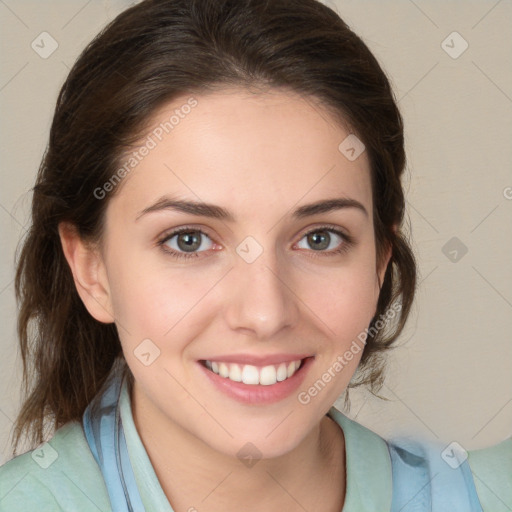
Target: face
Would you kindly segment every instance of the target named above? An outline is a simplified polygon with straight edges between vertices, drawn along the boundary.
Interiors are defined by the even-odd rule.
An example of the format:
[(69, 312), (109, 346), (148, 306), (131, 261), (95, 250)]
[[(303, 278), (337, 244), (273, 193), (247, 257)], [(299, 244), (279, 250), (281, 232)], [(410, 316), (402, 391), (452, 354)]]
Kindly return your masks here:
[[(291, 451), (315, 428), (351, 379), (363, 351), (351, 348), (375, 313), (379, 291), (379, 275), (376, 260), (369, 161), (365, 152), (351, 162), (337, 147), (350, 134), (313, 100), (276, 90), (255, 95), (240, 89), (195, 96), (192, 108), (182, 108), (190, 97), (179, 98), (155, 113), (149, 135), (140, 144), (151, 148), (125, 177), (108, 205), (101, 253), (106, 297), (119, 331), (123, 352), (135, 378), (134, 401), (156, 421), (184, 430), (217, 451), (233, 456), (249, 440), (268, 458)], [(181, 113), (169, 133), (161, 130), (178, 108)], [(351, 350), (353, 358), (342, 357)]]

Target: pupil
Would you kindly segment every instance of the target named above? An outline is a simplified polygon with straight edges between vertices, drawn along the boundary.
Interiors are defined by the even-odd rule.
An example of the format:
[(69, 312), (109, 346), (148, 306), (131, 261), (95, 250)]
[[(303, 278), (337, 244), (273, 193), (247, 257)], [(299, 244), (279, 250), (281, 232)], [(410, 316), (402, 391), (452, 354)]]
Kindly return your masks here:
[(321, 250), (327, 248), (329, 245), (330, 240), (330, 236), (326, 231), (321, 231), (316, 233), (310, 234), (308, 237), (308, 241), (314, 250)]
[(182, 251), (183, 250), (187, 252), (191, 252), (198, 249), (200, 245), (200, 238), (197, 233), (193, 232), (183, 233), (178, 236), (178, 245)]
[[(181, 233), (178, 238), (178, 245), (180, 249), (189, 252), (197, 250), (200, 246), (200, 238), (196, 232)], [(314, 250), (321, 250), (326, 248), (329, 246), (330, 238), (329, 234), (325, 230), (308, 235), (308, 241)]]

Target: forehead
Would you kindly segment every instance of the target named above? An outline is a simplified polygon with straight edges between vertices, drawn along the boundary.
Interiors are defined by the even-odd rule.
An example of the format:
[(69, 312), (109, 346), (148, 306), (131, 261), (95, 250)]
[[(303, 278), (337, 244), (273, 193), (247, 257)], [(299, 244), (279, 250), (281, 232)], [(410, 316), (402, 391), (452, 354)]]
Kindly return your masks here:
[[(260, 212), (262, 216), (276, 214), (293, 206), (331, 197), (349, 197), (360, 201), (371, 214), (371, 183), (369, 162), (365, 151), (355, 160), (348, 159), (339, 147), (349, 135), (347, 127), (342, 125), (315, 99), (280, 90), (255, 93), (242, 89), (228, 89), (201, 95), (184, 95), (163, 106), (152, 116), (146, 134), (119, 165), (126, 164), (133, 152), (138, 152), (137, 163), (126, 174), (112, 202), (128, 216), (164, 195), (203, 201), (228, 207), (242, 217)], [(142, 147), (151, 148), (142, 152)]]

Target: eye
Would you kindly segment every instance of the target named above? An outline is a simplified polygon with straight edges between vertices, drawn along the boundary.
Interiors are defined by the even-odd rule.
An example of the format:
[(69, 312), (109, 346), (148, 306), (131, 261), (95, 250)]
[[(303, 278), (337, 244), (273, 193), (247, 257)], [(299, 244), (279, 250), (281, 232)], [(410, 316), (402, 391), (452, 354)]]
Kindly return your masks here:
[[(191, 227), (182, 227), (164, 235), (158, 242), (158, 245), (173, 258), (197, 258), (201, 256), (201, 253), (215, 248), (215, 243), (206, 233), (199, 229)], [(316, 256), (334, 256), (348, 250), (354, 243), (353, 238), (330, 226), (324, 226), (308, 231), (297, 244), (298, 248), (303, 249), (312, 250)]]
[(198, 252), (203, 252), (213, 248), (213, 242), (207, 234), (198, 229), (182, 228), (183, 229), (176, 230), (163, 238), (159, 243), (167, 251), (176, 257), (198, 257)]
[(352, 239), (337, 229), (325, 227), (321, 227), (310, 231), (304, 235), (302, 239), (298, 242), (297, 247), (303, 249), (311, 249), (316, 252), (324, 252), (328, 254), (337, 254), (348, 249), (352, 243)]

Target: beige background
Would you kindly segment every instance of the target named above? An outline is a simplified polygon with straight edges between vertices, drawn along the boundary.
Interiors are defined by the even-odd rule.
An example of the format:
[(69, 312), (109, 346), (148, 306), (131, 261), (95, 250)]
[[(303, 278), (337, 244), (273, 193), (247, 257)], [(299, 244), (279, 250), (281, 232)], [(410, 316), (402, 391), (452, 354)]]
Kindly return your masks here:
[[(492, 444), (512, 435), (512, 97), (511, 34), (512, 2), (506, 0), (444, 1), (329, 0), (349, 25), (366, 41), (391, 77), (405, 119), (408, 157), (407, 195), (409, 217), (421, 274), (417, 301), (400, 348), (390, 357), (388, 377), (383, 393), (391, 400), (385, 403), (362, 392), (353, 392), (350, 416), (384, 436), (400, 433), (411, 433), (448, 442), (455, 440), (468, 450)], [(119, 0), (57, 1), (4, 0), (0, 2), (1, 44), (0, 93), (1, 117), (0, 262), (0, 320), (3, 328), (0, 340), (0, 464), (10, 458), (7, 440), (19, 404), (20, 366), (15, 333), (16, 309), (13, 294), (14, 250), (28, 220), (31, 187), (46, 144), (55, 98), (67, 72), (79, 53), (106, 22), (131, 3)], [(31, 47), (31, 42), (46, 30), (60, 45), (52, 55), (44, 60)], [(459, 261), (451, 262), (442, 249), (455, 236)], [(445, 39), (451, 53), (459, 53), (465, 41), (470, 45), (458, 58), (452, 58), (441, 46)], [(469, 251), (460, 258), (462, 243)]]

